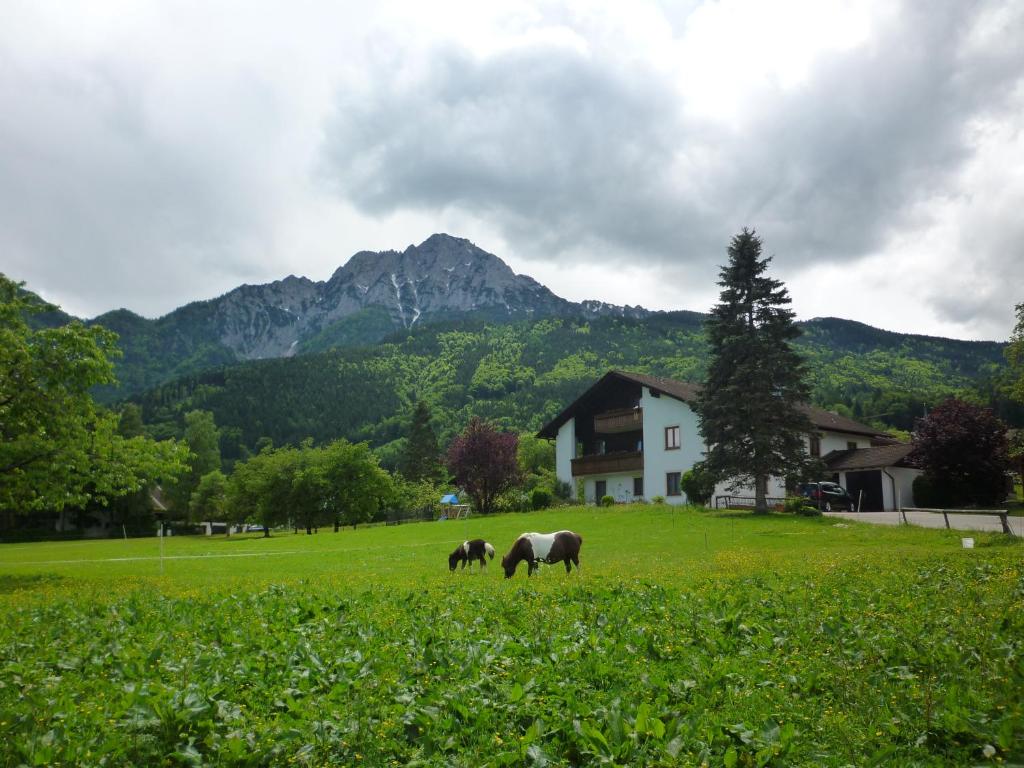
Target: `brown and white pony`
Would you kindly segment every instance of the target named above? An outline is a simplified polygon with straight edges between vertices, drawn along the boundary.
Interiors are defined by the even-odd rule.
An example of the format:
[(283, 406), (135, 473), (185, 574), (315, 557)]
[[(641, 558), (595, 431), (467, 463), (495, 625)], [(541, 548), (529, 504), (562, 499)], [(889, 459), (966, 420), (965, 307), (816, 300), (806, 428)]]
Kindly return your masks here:
[(485, 553), (492, 561), (495, 555), (495, 550), (491, 544), (482, 539), (475, 539), (461, 543), (449, 556), (449, 565), (450, 571), (455, 571), (457, 564), (461, 563), (461, 567), (465, 568), (467, 561), (471, 566), (473, 560), (478, 560), (482, 567), (486, 567)]
[(501, 561), (506, 578), (512, 578), (519, 563), (525, 559), (528, 563), (528, 576), (533, 574), (538, 568), (538, 562), (553, 563), (564, 562), (567, 573), (571, 572), (571, 563), (579, 567), (579, 552), (582, 542), (582, 536), (568, 530), (564, 530), (552, 533), (544, 534), (534, 532), (522, 534), (514, 543), (510, 551)]

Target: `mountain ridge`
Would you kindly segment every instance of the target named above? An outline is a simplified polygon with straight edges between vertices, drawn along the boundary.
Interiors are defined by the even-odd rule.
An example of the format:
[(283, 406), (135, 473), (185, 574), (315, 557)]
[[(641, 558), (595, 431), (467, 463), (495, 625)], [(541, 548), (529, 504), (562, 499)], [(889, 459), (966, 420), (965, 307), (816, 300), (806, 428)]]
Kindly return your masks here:
[[(337, 347), (367, 346), (441, 322), (481, 320), (501, 324), (549, 317), (588, 320), (607, 318), (642, 320), (657, 317), (675, 318), (688, 327), (697, 327), (706, 315), (691, 310), (663, 311), (591, 300), (573, 302), (558, 296), (530, 276), (517, 274), (501, 259), (467, 240), (440, 232), (402, 250), (358, 251), (322, 282), (293, 274), (269, 283), (241, 285), (217, 297), (191, 302), (157, 319), (148, 319), (128, 309), (114, 309), (85, 322), (110, 328), (119, 334), (124, 357), (115, 364), (120, 388), (107, 388), (97, 394), (106, 401), (129, 396), (178, 377), (245, 361), (310, 354)], [(939, 342), (971, 350), (978, 344), (1000, 344), (996, 342), (973, 342), (891, 332), (842, 318), (819, 318), (802, 324), (834, 339), (841, 337), (865, 349), (902, 339), (911, 344)], [(60, 312), (50, 322), (67, 316)]]

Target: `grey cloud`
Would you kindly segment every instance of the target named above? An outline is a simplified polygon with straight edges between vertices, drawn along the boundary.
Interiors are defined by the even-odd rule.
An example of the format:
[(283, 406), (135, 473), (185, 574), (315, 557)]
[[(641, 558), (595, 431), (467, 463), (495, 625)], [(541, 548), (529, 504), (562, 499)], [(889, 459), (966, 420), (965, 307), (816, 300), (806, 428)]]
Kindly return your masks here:
[(671, 204), (665, 189), (654, 195), (652, 187), (664, 181), (664, 162), (674, 151), (678, 121), (666, 96), (669, 87), (647, 71), (617, 71), (605, 63), (563, 48), (537, 48), (513, 51), (479, 61), (457, 48), (439, 49), (425, 72), (412, 82), (374, 81), (371, 94), (342, 94), (326, 133), (325, 168), (339, 192), (369, 213), (385, 213), (407, 206), (430, 209), (457, 206), (495, 219), (517, 241), (533, 237), (558, 250), (587, 239), (598, 219), (600, 236), (638, 243), (658, 236), (649, 229), (660, 217), (635, 218), (636, 207), (650, 205), (664, 208)]
[[(180, 297), (215, 292), (210, 283), (220, 278), (227, 289), (252, 270), (245, 260), (265, 236), (266, 192), (246, 163), (247, 141), (217, 136), (218, 114), (195, 113), (177, 116), (160, 101), (159, 84), (148, 81), (144, 73), (108, 61), (80, 62), (81, 67), (22, 69), (9, 60), (0, 67), (0, 196), (0, 247), (4, 271), (53, 297), (75, 296), (89, 315), (118, 306), (131, 306), (153, 316), (181, 304)], [(247, 140), (260, 140), (258, 131)]]
[[(338, 193), (367, 212), (457, 207), (484, 217), (525, 251), (566, 259), (617, 260), (626, 254), (706, 278), (712, 276), (730, 235), (745, 225), (755, 226), (789, 268), (821, 261), (847, 262), (881, 250), (894, 233), (929, 225), (920, 217), (920, 203), (950, 187), (971, 152), (966, 131), (974, 119), (1018, 119), (1007, 98), (1024, 73), (1024, 48), (1004, 44), (969, 49), (968, 40), (979, 19), (999, 6), (954, 2), (908, 5), (864, 47), (822, 57), (804, 87), (762, 95), (759, 103), (747, 105), (751, 118), (733, 132), (691, 119), (681, 110), (672, 82), (644, 66), (562, 48), (537, 46), (478, 59), (453, 46), (438, 48), (416, 78), (393, 79), (387, 72), (374, 72), (371, 97), (342, 93), (325, 131), (324, 166)], [(1024, 39), (1020, 15), (1002, 21), (1009, 39)]]

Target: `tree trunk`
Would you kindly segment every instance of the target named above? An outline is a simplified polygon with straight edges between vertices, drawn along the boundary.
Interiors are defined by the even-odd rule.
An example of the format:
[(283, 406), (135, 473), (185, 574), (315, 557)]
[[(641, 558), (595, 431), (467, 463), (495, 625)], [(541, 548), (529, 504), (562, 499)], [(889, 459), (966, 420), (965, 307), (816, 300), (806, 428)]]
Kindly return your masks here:
[(768, 514), (769, 511), (767, 503), (767, 477), (763, 475), (759, 475), (755, 481), (755, 514)]

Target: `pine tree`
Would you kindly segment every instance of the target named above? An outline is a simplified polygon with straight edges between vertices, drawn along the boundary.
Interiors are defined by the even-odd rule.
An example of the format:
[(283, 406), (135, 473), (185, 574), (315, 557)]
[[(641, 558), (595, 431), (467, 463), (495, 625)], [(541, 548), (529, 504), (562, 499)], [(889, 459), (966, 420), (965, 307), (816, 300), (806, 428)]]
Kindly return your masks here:
[(733, 486), (752, 483), (755, 489), (755, 512), (767, 513), (767, 485), (769, 477), (800, 474), (807, 460), (803, 437), (813, 430), (808, 418), (798, 407), (810, 397), (803, 362), (790, 344), (800, 334), (788, 305), (792, 302), (783, 283), (764, 275), (772, 257), (761, 258), (761, 239), (747, 228), (733, 238), (728, 250), (729, 264), (720, 270), (722, 292), (705, 325), (711, 352), (711, 362), (698, 407), (703, 437), (709, 447), (705, 465), (717, 480), (730, 480)]
[(415, 482), (427, 480), (437, 481), (441, 472), (440, 452), (438, 446), (437, 437), (431, 424), (432, 413), (424, 400), (418, 400), (412, 418), (406, 443), (399, 462), (399, 470), (406, 479)]

